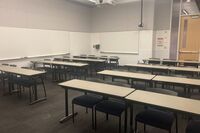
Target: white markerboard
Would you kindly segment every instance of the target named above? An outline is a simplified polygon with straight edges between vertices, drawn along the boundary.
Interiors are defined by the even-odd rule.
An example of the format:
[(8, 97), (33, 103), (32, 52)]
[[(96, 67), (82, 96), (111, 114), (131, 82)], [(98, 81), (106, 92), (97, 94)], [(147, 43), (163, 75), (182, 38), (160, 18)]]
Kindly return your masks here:
[(32, 29), (20, 28), (4, 27), (0, 27), (0, 59), (9, 59), (25, 57), (32, 57), (39, 56), (52, 55), (69, 53), (70, 42), (69, 37), (69, 32), (63, 31), (50, 30)]
[(88, 54), (90, 53), (90, 49), (91, 37), (90, 33), (76, 32), (70, 32), (70, 45), (71, 43), (70, 48), (70, 54), (73, 55)]
[(128, 54), (138, 54), (139, 48), (139, 31), (125, 31), (123, 32), (110, 32), (100, 33), (100, 40), (101, 48), (101, 52), (109, 53)]

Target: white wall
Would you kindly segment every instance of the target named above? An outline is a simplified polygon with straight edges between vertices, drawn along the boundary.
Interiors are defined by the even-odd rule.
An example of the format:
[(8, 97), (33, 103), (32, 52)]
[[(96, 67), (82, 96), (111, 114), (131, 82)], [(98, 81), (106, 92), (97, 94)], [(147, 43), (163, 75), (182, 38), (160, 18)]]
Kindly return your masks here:
[(90, 54), (90, 42), (91, 36), (90, 38), (90, 33), (76, 32), (70, 32), (70, 54), (73, 55), (88, 54)]
[[(153, 43), (153, 38), (155, 38), (153, 31), (153, 29), (162, 29), (161, 25), (163, 21), (169, 20), (168, 18), (162, 19), (159, 15), (159, 11), (164, 11), (160, 14), (167, 14), (166, 16), (168, 17), (169, 13), (168, 4), (166, 8), (163, 2), (161, 8), (157, 7), (158, 3), (154, 2), (160, 0), (148, 0), (144, 1), (144, 29), (138, 29), (138, 26), (140, 18), (140, 3), (139, 1), (127, 4), (118, 5), (112, 6), (107, 6), (103, 8), (93, 8), (64, 0), (1, 0), (0, 9), (0, 27), (12, 27), (32, 29), (52, 30), (59, 31), (64, 31), (69, 32), (69, 41), (70, 45), (69, 47), (71, 55), (85, 54), (89, 54), (104, 55), (98, 51), (92, 48), (93, 44), (100, 44), (102, 40), (100, 34), (105, 33), (109, 33), (122, 32), (137, 32), (141, 30), (140, 34), (140, 38), (138, 38), (138, 54), (104, 54), (106, 55), (111, 56), (116, 55), (120, 57), (120, 64), (135, 63), (144, 58), (152, 57), (152, 51), (155, 51)], [(166, 22), (166, 26), (168, 29), (168, 24), (171, 22)], [(158, 12), (154, 18), (155, 11)], [(162, 7), (166, 9), (162, 10)], [(57, 43), (56, 46), (60, 46)], [(121, 47), (124, 47), (123, 43)], [(131, 48), (130, 51), (134, 51)], [(167, 0), (161, 0), (164, 1), (169, 1)], [(159, 28), (154, 28), (155, 26)], [(153, 8), (156, 6), (156, 9)]]
[(169, 59), (169, 55), (170, 51), (169, 52), (170, 46), (170, 30), (156, 30), (155, 33), (155, 40), (154, 47), (155, 45), (154, 50), (154, 57), (164, 59)]
[[(10, 29), (17, 29), (18, 34), (14, 34), (14, 32), (9, 33), (11, 38), (1, 38), (0, 44), (1, 50), (5, 50), (2, 57), (0, 53), (0, 59), (4, 58), (15, 57), (23, 57), (28, 55), (26, 53), (33, 55), (38, 55), (36, 52), (40, 50), (39, 55), (48, 54), (52, 54), (52, 48), (53, 49), (61, 48), (63, 50), (58, 50), (57, 52), (53, 52), (59, 54), (60, 52), (65, 53), (72, 52), (72, 54), (81, 54), (83, 50), (89, 49), (90, 45), (91, 18), (91, 8), (86, 6), (71, 2), (67, 0), (1, 0), (0, 9), (0, 27), (7, 30)], [(67, 36), (61, 40), (66, 40), (66, 42), (62, 42), (62, 46), (59, 41), (55, 42), (48, 42), (54, 38), (48, 31), (60, 33), (67, 34)], [(30, 60), (39, 59), (41, 58), (35, 58), (31, 59), (13, 60), (3, 62), (9, 62), (15, 63), (21, 66), (26, 65), (30, 65), (29, 62)], [(31, 31), (26, 33), (32, 36), (27, 36), (25, 32), (22, 33), (20, 29), (23, 29), (24, 31)], [(44, 36), (40, 31), (43, 31), (48, 34)], [(5, 37), (5, 32), (1, 31)], [(23, 47), (21, 47), (21, 42), (23, 42)], [(66, 47), (64, 47), (63, 43), (66, 43)], [(86, 55), (91, 50), (87, 50)], [(6, 46), (9, 49), (5, 49), (5, 44)], [(37, 47), (35, 41), (33, 40), (37, 41)], [(34, 34), (38, 32), (40, 34)], [(43, 49), (46, 47), (48, 49)], [(25, 35), (23, 39), (24, 33)], [(50, 44), (55, 43), (52, 45)]]
[[(39, 33), (40, 36), (41, 34), (41, 30), (36, 29), (33, 33), (29, 31), (28, 34), (36, 35), (31, 38), (26, 38), (22, 39), (22, 35), (24, 35), (24, 33), (21, 35), (21, 34), (13, 36), (11, 34), (10, 38), (4, 38), (0, 41), (0, 45), (2, 45), (3, 46), (2, 42), (5, 42), (9, 44), (4, 44), (4, 48), (0, 49), (1, 53), (0, 54), (1, 57), (13, 59), (21, 57), (23, 59), (13, 60), (2, 60), (2, 58), (0, 58), (0, 63), (8, 63), (15, 64), (19, 66), (31, 66), (31, 65), (30, 61), (34, 60), (38, 60), (46, 58), (54, 59), (52, 58), (57, 57), (63, 57), (63, 54), (65, 54), (70, 53), (71, 55), (90, 54), (90, 44), (91, 38), (90, 33), (80, 32), (59, 31), (42, 30), (42, 34), (44, 31), (45, 33), (42, 37), (42, 39), (37, 37), (39, 36), (34, 34), (35, 33)], [(33, 31), (33, 29), (18, 28), (14, 28), (14, 29), (16, 33), (24, 31), (29, 30)], [(6, 29), (2, 31), (3, 33), (9, 29), (11, 28), (3, 27), (5, 28), (0, 27), (0, 29), (4, 29)], [(27, 47), (21, 47), (20, 42), (22, 42), (24, 46), (26, 41), (27, 44), (28, 42)], [(41, 42), (42, 47), (41, 48), (39, 44), (35, 43), (35, 41), (39, 42)], [(44, 57), (36, 57), (39, 55), (48, 55)], [(31, 56), (37, 56), (35, 57), (27, 56), (27, 54), (34, 54)], [(54, 52), (52, 54), (51, 48), (53, 48)], [(46, 36), (46, 33), (49, 33), (50, 32), (49, 36)], [(49, 42), (48, 40), (54, 40), (53, 42)], [(11, 47), (11, 46), (13, 45), (17, 45), (19, 46)], [(0, 37), (2, 37), (1, 32), (1, 30), (0, 31)], [(53, 32), (53, 36), (51, 36), (51, 32)], [(63, 51), (63, 53), (58, 53), (60, 52), (58, 51)], [(25, 59), (24, 58), (25, 56), (29, 58)], [(43, 43), (47, 41), (48, 43)], [(3, 51), (6, 49), (8, 51)], [(54, 51), (57, 49), (57, 52)], [(42, 53), (46, 53), (47, 54), (42, 54)], [(36, 40), (34, 41), (30, 41), (32, 40)], [(56, 38), (56, 43), (55, 41)], [(47, 51), (44, 50), (46, 49)], [(40, 50), (39, 52), (37, 51)], [(29, 51), (28, 53), (26, 52)]]
[[(158, 58), (169, 58), (169, 53), (170, 53), (169, 49), (170, 45), (170, 28), (171, 18), (172, 4), (173, 0), (155, 0), (155, 7), (154, 24), (154, 30), (153, 51), (153, 57)], [(157, 40), (163, 32), (164, 38), (166, 38), (167, 42), (163, 43), (163, 46), (159, 46), (158, 47), (157, 42), (156, 38)], [(166, 34), (164, 33), (167, 32)]]
[[(121, 53), (116, 52), (110, 53), (102, 53), (100, 47), (100, 50), (97, 50), (93, 48), (93, 45), (96, 44), (101, 44), (102, 40), (101, 35), (103, 33), (92, 33), (91, 36), (91, 53), (95, 55), (102, 56), (100, 55), (116, 56), (120, 57), (120, 65), (122, 65), (130, 63), (137, 63), (139, 60), (141, 63), (142, 59), (152, 57), (152, 53), (153, 43), (152, 45), (153, 40), (152, 35), (153, 37), (153, 31), (151, 30), (142, 30), (144, 31), (139, 31), (138, 38), (139, 36), (138, 40), (135, 41), (136, 44), (129, 42), (130, 45), (138, 45), (138, 54), (136, 51), (135, 54), (131, 53), (133, 54), (122, 53), (125, 51), (118, 51)], [(115, 45), (115, 40), (114, 36), (109, 41), (112, 45)], [(124, 45), (122, 43), (119, 48), (123, 49)], [(118, 32), (118, 34), (125, 34), (122, 32)], [(130, 49), (130, 51), (135, 51), (135, 48), (134, 50)], [(133, 36), (129, 35), (129, 39), (130, 38)], [(106, 46), (104, 46), (104, 49), (106, 49)], [(113, 36), (114, 34), (114, 32), (113, 31)]]
[[(137, 63), (138, 61), (143, 59), (152, 57), (153, 43), (153, 36), (154, 16), (154, 12), (155, 0), (148, 0), (144, 1), (144, 28), (139, 30), (138, 25), (140, 22), (140, 1), (138, 1), (126, 4), (111, 6), (109, 6), (101, 8), (93, 8), (92, 13), (92, 25), (91, 44), (91, 50), (92, 54), (98, 55), (119, 56), (120, 58), (120, 63), (121, 65), (129, 63)], [(105, 44), (101, 41), (106, 39), (102, 38), (102, 34), (106, 34), (106, 33), (113, 37), (112, 39), (110, 38), (109, 42), (113, 47), (115, 44), (117, 39), (121, 44), (117, 49), (121, 49), (120, 53), (124, 53), (123, 54), (117, 53), (101, 53), (100, 51), (106, 48)], [(130, 40), (137, 38), (136, 35), (129, 35), (128, 39), (123, 42), (127, 44), (122, 44), (123, 40), (123, 38), (120, 42), (119, 40), (115, 34), (120, 32), (122, 37), (123, 36), (123, 32), (139, 32), (140, 30), (139, 37), (135, 42)], [(98, 44), (103, 45), (103, 49), (97, 50), (93, 48), (93, 44)], [(134, 53), (136, 54), (127, 54), (123, 52), (124, 47), (129, 47), (126, 45), (131, 45), (129, 50), (126, 50), (127, 53), (129, 51)], [(137, 47), (131, 47), (134, 45), (139, 45), (138, 50)], [(126, 42), (127, 40), (131, 42)], [(108, 49), (109, 45), (109, 43), (107, 47)]]
[[(134, 31), (138, 30), (138, 25), (140, 22), (140, 1), (136, 1), (136, 2), (112, 6), (109, 6), (101, 8), (93, 8), (92, 13), (92, 32), (104, 32), (123, 31)], [(145, 27), (144, 28), (145, 30), (149, 30), (153, 29), (154, 9), (154, 0), (145, 0), (144, 3), (144, 23)]]
[(28, 28), (39, 29), (45, 29), (62, 30), (78, 32), (90, 32), (91, 26), (91, 8), (81, 5), (70, 2), (67, 0), (1, 0), (0, 3), (0, 26)]

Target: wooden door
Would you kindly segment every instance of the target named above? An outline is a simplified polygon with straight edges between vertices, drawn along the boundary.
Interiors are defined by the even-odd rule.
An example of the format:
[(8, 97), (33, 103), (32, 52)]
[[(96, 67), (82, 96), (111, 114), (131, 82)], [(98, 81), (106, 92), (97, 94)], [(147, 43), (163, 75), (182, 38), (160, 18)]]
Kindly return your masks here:
[(179, 46), (179, 60), (187, 60), (198, 61), (200, 56), (199, 57), (200, 47), (200, 17), (198, 16), (182, 16), (181, 19), (181, 24)]

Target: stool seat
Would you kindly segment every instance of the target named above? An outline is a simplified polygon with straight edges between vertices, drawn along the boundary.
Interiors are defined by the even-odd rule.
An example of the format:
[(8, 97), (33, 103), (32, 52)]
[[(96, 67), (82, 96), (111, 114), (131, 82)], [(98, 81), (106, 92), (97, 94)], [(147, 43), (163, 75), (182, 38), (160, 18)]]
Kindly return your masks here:
[(115, 101), (109, 100), (105, 100), (101, 102), (96, 105), (95, 109), (101, 112), (107, 113), (113, 115), (117, 116), (121, 116), (122, 112), (126, 109), (125, 103)]
[(100, 102), (102, 99), (101, 97), (98, 97), (90, 95), (83, 95), (78, 97), (77, 97), (72, 100), (72, 103), (78, 105), (90, 108), (93, 108), (93, 106)]
[(148, 109), (144, 111), (139, 113), (140, 114), (137, 114), (135, 119), (139, 122), (147, 124), (153, 126), (164, 129), (169, 130), (173, 124), (173, 122), (175, 118), (174, 114), (170, 112), (167, 112), (155, 109)]
[(200, 133), (200, 120), (195, 120), (193, 121), (192, 121), (188, 124), (186, 129), (186, 133)]

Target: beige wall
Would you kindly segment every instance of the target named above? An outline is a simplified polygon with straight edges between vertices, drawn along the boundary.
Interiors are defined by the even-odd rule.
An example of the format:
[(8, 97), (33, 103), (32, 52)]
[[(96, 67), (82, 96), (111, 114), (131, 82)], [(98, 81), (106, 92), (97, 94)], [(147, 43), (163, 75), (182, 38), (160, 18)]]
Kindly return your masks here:
[(171, 16), (171, 10), (172, 0), (155, 0), (155, 7), (154, 22), (154, 30), (170, 30)]
[(169, 42), (164, 45), (166, 46), (161, 47), (157, 47), (156, 44), (156, 39), (158, 35), (159, 34), (163, 32), (169, 32), (168, 37), (166, 38), (170, 38), (170, 30), (171, 16), (172, 4), (173, 0), (155, 0), (155, 4), (154, 25), (153, 42), (153, 57), (158, 58), (169, 58), (169, 53), (170, 41), (167, 41)]
[(1, 0), (0, 3), (0, 26), (16, 27), (24, 28), (45, 29), (64, 30), (71, 31), (86, 32), (90, 32), (91, 27), (91, 9), (88, 7), (70, 2), (67, 0)]
[[(94, 8), (92, 11), (92, 32), (103, 32), (122, 31), (131, 31), (138, 30), (138, 25), (140, 22), (140, 1), (136, 1), (131, 3), (119, 5), (112, 6), (108, 6), (103, 8)], [(146, 0), (144, 3), (144, 20), (145, 30), (149, 30), (153, 29), (154, 9), (154, 0)]]
[[(68, 0), (0, 0), (0, 27), (11, 27), (41, 29), (51, 29), (58, 31), (62, 30), (66, 31), (79, 32), (77, 33), (71, 34), (74, 40), (70, 44), (70, 52), (73, 54), (85, 53), (89, 54), (90, 50), (88, 51), (84, 50), (87, 48), (92, 48), (92, 45), (97, 42), (88, 43), (95, 38), (91, 36), (96, 33), (107, 32), (138, 31), (138, 25), (140, 22), (140, 3), (139, 1), (131, 3), (119, 5), (112, 6), (108, 6), (103, 8), (93, 8), (79, 4), (71, 2)], [(139, 43), (139, 55), (118, 55), (122, 57), (122, 63), (134, 62), (134, 63), (143, 58), (147, 58), (152, 56), (152, 37), (153, 39), (152, 31), (154, 28), (159, 29), (169, 29), (170, 21), (168, 24), (169, 16), (169, 4), (167, 5), (164, 3), (172, 0), (145, 0), (144, 5), (144, 32), (142, 31), (140, 32), (148, 36), (148, 39), (141, 40), (142, 44)], [(166, 1), (159, 6), (159, 3), (155, 3), (155, 1)], [(94, 54), (98, 54), (97, 50), (93, 53)], [(149, 31), (147, 35), (145, 31)], [(162, 16), (167, 16), (163, 19)], [(159, 13), (154, 14), (155, 11)], [(60, 46), (57, 43), (56, 46)]]

